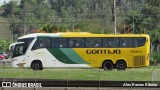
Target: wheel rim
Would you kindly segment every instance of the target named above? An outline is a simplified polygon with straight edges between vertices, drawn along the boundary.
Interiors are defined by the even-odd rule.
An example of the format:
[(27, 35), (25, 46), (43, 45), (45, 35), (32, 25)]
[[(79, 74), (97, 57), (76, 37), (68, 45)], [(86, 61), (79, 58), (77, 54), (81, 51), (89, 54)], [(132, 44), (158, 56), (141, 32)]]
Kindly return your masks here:
[(122, 63), (117, 66), (121, 69), (125, 68), (124, 67), (124, 63), (123, 65)]
[(117, 65), (117, 70), (125, 70), (126, 69), (126, 65), (125, 62), (118, 62)]
[(35, 69), (39, 69), (40, 67), (40, 65), (36, 63), (34, 66)]

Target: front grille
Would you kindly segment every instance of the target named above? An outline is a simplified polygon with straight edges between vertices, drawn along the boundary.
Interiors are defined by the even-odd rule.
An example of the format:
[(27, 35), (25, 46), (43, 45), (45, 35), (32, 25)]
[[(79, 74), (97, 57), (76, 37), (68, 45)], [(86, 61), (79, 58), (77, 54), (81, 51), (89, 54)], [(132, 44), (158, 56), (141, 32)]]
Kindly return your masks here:
[(133, 59), (133, 65), (137, 67), (142, 66), (146, 65), (145, 64), (145, 56), (134, 56)]

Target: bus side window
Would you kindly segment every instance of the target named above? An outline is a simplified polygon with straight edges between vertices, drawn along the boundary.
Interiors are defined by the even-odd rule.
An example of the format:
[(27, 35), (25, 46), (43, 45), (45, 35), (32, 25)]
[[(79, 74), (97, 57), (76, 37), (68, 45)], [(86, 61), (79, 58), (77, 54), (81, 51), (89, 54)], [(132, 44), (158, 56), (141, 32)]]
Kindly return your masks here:
[(127, 39), (125, 38), (120, 38), (120, 46), (118, 47), (127, 47)]
[(94, 48), (98, 47), (101, 47), (101, 38), (86, 38), (85, 43), (85, 47), (90, 47), (91, 48), (96, 47)]
[(80, 48), (84, 47), (84, 42), (83, 38), (69, 38), (68, 41), (69, 43), (68, 44), (69, 48)]
[(146, 39), (144, 38), (139, 38), (138, 41), (138, 46), (143, 46), (145, 43)]
[(107, 47), (107, 38), (102, 38), (102, 47)]
[(50, 48), (50, 39), (48, 38), (38, 38), (34, 45), (32, 49), (35, 50), (41, 48)]
[(146, 41), (146, 39), (144, 38), (134, 38), (133, 42), (134, 40), (134, 47), (139, 47), (144, 45)]
[(107, 47), (109, 47), (118, 48), (118, 38), (108, 38)]
[(107, 47), (113, 47), (113, 42), (114, 42), (112, 38), (109, 38), (107, 43)]
[(113, 47), (112, 42), (113, 41), (108, 41), (108, 47)]
[(73, 47), (74, 48), (75, 47), (79, 47), (79, 44), (77, 40), (74, 40), (70, 39), (69, 42), (69, 47)]
[(40, 41), (38, 40), (37, 39), (32, 48), (32, 50), (36, 50), (36, 49), (40, 48), (40, 44), (39, 46)]
[(52, 39), (51, 47), (56, 48), (65, 48), (67, 44), (66, 39), (67, 38), (52, 38), (51, 41)]

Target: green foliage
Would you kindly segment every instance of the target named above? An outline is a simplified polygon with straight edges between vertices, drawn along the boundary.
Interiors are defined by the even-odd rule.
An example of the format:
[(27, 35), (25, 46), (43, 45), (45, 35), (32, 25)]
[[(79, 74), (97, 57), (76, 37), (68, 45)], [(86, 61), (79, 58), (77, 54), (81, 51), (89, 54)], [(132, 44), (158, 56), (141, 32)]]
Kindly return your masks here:
[(10, 43), (9, 40), (3, 39), (0, 40), (0, 46), (1, 44), (0, 49), (0, 51), (8, 51), (9, 43)]
[(135, 34), (140, 33), (144, 33), (145, 31), (145, 27), (143, 25), (143, 19), (141, 15), (139, 15), (137, 11), (130, 11), (129, 15), (128, 13), (126, 20), (125, 18), (125, 22), (129, 27), (130, 29), (131, 27), (132, 33), (137, 33)]
[(58, 32), (59, 30), (57, 26), (52, 24), (45, 24), (42, 28), (42, 30), (40, 31), (50, 33)]
[(149, 30), (153, 30), (159, 28), (158, 24), (160, 23), (159, 12), (160, 14), (160, 8), (159, 4), (160, 6), (160, 1), (158, 0), (146, 0), (146, 1), (143, 7), (142, 12), (144, 18), (145, 24), (144, 24), (147, 29)]
[(111, 29), (112, 27), (108, 25), (105, 24), (107, 23), (104, 23), (93, 20), (94, 21), (87, 21), (81, 22), (75, 25), (75, 29), (80, 30), (78, 31), (85, 32), (98, 33), (111, 33)]
[(2, 7), (4, 10), (3, 16), (6, 17), (6, 16), (11, 17), (15, 14), (13, 13), (16, 13), (17, 9), (17, 2), (15, 1), (10, 1), (10, 2), (2, 6)]
[(153, 45), (156, 40), (160, 40), (160, 29), (156, 29), (158, 30), (149, 30), (145, 33), (148, 33), (150, 36), (151, 42)]
[(160, 56), (158, 52), (155, 52), (151, 53), (151, 58), (150, 62), (153, 63), (160, 63)]

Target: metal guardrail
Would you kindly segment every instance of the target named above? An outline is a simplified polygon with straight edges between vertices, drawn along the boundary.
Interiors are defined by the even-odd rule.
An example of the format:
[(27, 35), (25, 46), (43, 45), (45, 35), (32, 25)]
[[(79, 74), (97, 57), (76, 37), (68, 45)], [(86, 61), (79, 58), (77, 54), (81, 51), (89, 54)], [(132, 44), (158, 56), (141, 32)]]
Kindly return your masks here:
[(5, 60), (0, 60), (0, 66), (5, 65), (11, 65), (11, 60), (9, 59), (3, 59)]

